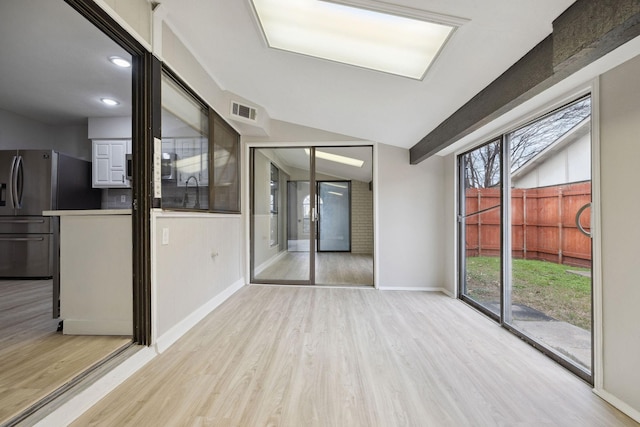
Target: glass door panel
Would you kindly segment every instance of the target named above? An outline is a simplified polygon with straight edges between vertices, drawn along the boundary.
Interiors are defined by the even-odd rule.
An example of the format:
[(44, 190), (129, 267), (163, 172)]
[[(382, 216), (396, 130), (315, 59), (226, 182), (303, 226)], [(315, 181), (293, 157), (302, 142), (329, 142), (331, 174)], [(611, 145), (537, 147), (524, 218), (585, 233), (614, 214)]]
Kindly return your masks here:
[[(369, 146), (343, 147), (326, 147), (274, 148), (251, 148), (251, 182), (250, 233), (251, 243), (250, 274), (252, 283), (360, 286), (374, 286), (373, 248), (373, 148)], [(318, 184), (316, 175), (322, 180)]]
[(252, 192), (251, 217), (251, 280), (255, 283), (280, 283), (311, 284), (315, 249), (313, 244), (315, 240), (314, 211), (315, 188), (311, 184), (311, 157), (304, 148), (273, 148), (257, 149), (253, 148), (252, 153)]
[(463, 298), (495, 316), (500, 316), (501, 310), (502, 272), (501, 256), (502, 252), (501, 191), (501, 144), (499, 139), (460, 156), (461, 199), (459, 203), (459, 220), (461, 243), (460, 265), (461, 269), (461, 294)]
[(506, 306), (504, 322), (557, 355), (584, 370), (591, 372), (591, 238), (587, 235), (590, 231), (591, 171), (590, 98), (586, 97), (506, 135), (509, 150), (510, 174), (510, 260), (510, 292), (505, 299)]
[(346, 181), (334, 181), (332, 182), (324, 181), (318, 183), (318, 202), (319, 208), (318, 231), (318, 252), (349, 252), (351, 248), (351, 239), (350, 235), (351, 227), (351, 205), (350, 182)]

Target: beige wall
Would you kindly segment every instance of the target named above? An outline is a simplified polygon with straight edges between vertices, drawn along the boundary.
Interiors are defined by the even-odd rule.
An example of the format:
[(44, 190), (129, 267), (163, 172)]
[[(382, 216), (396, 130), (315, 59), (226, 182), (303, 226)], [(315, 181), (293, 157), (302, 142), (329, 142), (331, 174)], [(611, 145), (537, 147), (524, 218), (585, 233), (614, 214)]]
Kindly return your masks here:
[(602, 75), (600, 86), (600, 125), (602, 256), (603, 322), (604, 390), (631, 407), (640, 415), (640, 313), (640, 275), (638, 269), (640, 262), (640, 225), (636, 220), (640, 211), (640, 199), (638, 193), (640, 146), (640, 56)]

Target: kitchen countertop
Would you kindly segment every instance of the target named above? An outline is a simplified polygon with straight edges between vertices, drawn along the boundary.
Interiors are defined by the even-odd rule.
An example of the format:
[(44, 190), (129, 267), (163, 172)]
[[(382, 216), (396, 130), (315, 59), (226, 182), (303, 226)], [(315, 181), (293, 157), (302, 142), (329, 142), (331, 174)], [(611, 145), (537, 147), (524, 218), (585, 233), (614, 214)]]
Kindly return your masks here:
[(87, 216), (110, 215), (132, 215), (132, 209), (97, 209), (95, 210), (59, 210), (43, 211), (42, 216)]

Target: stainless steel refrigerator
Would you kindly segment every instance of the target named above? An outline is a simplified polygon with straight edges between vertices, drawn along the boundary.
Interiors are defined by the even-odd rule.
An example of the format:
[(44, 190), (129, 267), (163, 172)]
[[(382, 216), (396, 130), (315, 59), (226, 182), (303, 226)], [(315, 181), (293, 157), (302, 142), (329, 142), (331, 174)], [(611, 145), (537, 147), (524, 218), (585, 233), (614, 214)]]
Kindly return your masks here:
[(0, 150), (0, 278), (54, 278), (53, 318), (58, 317), (59, 273), (59, 223), (57, 217), (43, 217), (41, 212), (49, 210), (99, 209), (101, 204), (101, 191), (92, 188), (91, 171), (91, 163), (51, 150)]

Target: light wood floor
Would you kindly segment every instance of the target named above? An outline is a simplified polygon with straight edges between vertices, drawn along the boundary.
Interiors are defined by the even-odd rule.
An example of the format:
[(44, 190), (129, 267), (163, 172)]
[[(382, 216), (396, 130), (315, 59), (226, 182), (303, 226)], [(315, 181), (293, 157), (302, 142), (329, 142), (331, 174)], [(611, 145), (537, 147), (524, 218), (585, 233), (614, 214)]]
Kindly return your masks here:
[[(316, 270), (316, 284), (321, 285), (364, 286), (373, 286), (373, 255), (347, 253), (343, 252), (322, 252), (316, 254), (315, 266)], [(256, 276), (255, 281), (264, 280), (274, 281), (283, 280), (309, 280), (309, 252), (289, 252)]]
[(66, 336), (56, 332), (58, 320), (52, 318), (52, 280), (0, 280), (0, 424), (7, 421), (119, 348), (128, 343), (132, 339), (124, 337), (106, 337)]
[(436, 293), (367, 290), (363, 289), (269, 286), (246, 286), (229, 299), (171, 347), (148, 364), (77, 420), (74, 426), (365, 426), (369, 427), (418, 426), (633, 426), (638, 425), (594, 395), (589, 386), (485, 317), (460, 302)]

